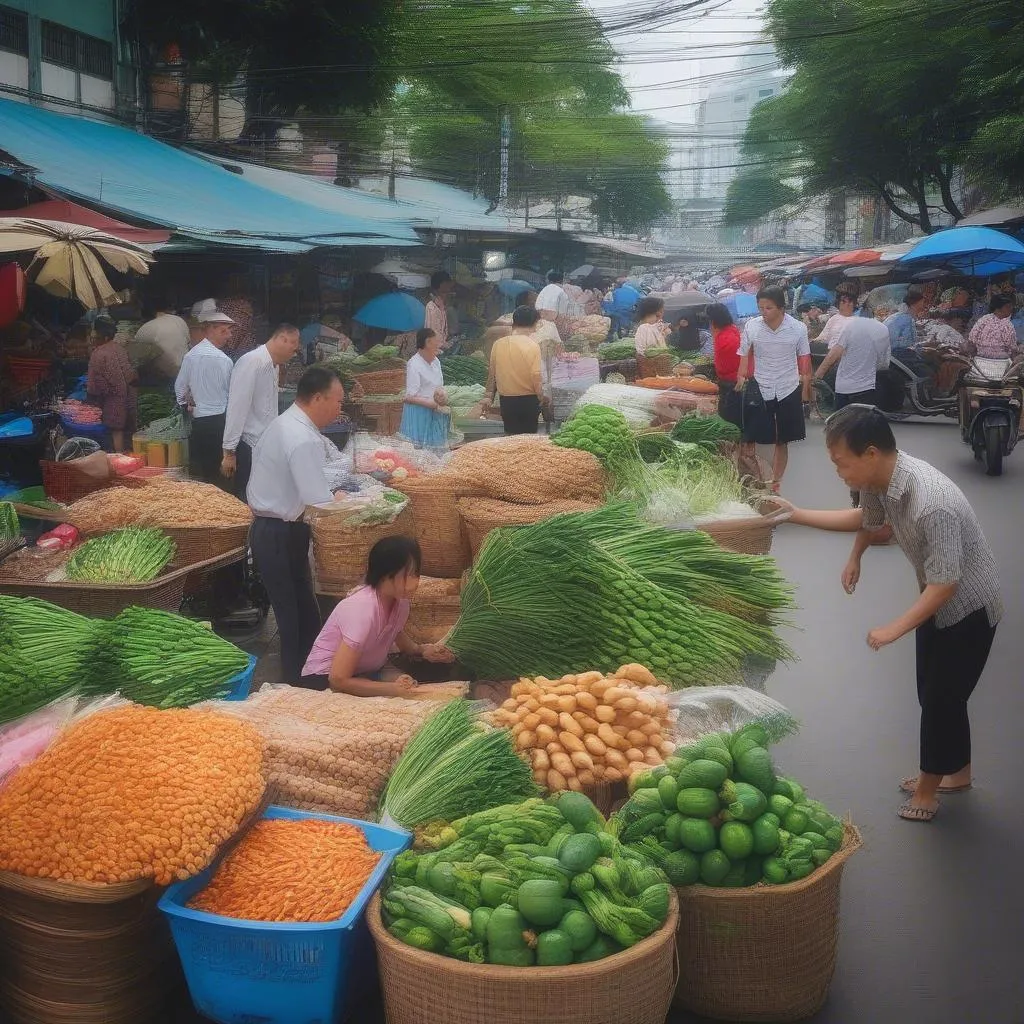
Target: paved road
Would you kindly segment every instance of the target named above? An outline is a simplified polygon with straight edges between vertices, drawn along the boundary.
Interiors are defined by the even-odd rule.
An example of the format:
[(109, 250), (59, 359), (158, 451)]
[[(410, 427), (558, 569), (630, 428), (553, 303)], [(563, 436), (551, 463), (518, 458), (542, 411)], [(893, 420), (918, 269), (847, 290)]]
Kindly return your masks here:
[[(800, 631), (792, 636), (800, 661), (776, 672), (766, 687), (804, 722), (802, 732), (777, 748), (778, 760), (836, 812), (849, 812), (862, 830), (866, 847), (848, 863), (844, 876), (839, 963), (828, 1002), (815, 1024), (1016, 1024), (1024, 1021), (1021, 951), (1024, 946), (1024, 890), (1019, 869), (1024, 833), (1018, 793), (1024, 777), (1024, 691), (1020, 683), (1024, 628), (1021, 572), (1024, 525), (1024, 448), (1009, 458), (1003, 478), (987, 478), (952, 426), (934, 423), (898, 426), (899, 446), (939, 467), (961, 486), (977, 510), (1000, 563), (1007, 609), (986, 674), (971, 702), (976, 791), (946, 799), (933, 825), (910, 824), (896, 818), (898, 780), (916, 770), (917, 716), (912, 637), (875, 654), (864, 643), (869, 628), (886, 623), (914, 599), (914, 574), (898, 548), (875, 548), (866, 555), (856, 596), (847, 597), (838, 583), (850, 538), (795, 528), (777, 530), (774, 554), (798, 590)], [(810, 507), (841, 507), (847, 492), (830, 466), (819, 429), (794, 450), (784, 492), (795, 502)], [(692, 1017), (674, 1016), (671, 1024), (690, 1024)]]

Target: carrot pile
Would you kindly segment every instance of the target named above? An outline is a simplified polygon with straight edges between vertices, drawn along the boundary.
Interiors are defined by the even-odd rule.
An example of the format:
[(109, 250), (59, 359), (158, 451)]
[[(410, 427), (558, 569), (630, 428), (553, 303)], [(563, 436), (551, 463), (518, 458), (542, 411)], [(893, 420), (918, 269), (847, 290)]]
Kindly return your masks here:
[(341, 917), (365, 885), (381, 856), (368, 846), (363, 831), (349, 824), (313, 819), (264, 819), (257, 823), (219, 868), (209, 884), (187, 904), (192, 909), (239, 919), (275, 922), (327, 922)]
[(719, 391), (718, 385), (702, 377), (672, 376), (670, 377), (653, 377), (639, 378), (633, 383), (637, 386), (655, 390), (665, 390), (676, 389), (704, 395), (717, 395)]
[(36, 760), (17, 771), (0, 793), (0, 868), (27, 876), (74, 882), (123, 883), (149, 878), (161, 885), (188, 878), (207, 867), (218, 849), (258, 805), (264, 789), (261, 739), (255, 727), (218, 713), (193, 710), (165, 710), (129, 705), (93, 714), (72, 726)]

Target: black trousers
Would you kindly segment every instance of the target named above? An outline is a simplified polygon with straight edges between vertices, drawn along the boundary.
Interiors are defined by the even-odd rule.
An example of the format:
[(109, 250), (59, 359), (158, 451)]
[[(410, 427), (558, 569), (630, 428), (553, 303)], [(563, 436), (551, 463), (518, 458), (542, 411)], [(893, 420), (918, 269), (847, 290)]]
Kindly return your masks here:
[(540, 402), (536, 395), (527, 395), (523, 396), (500, 397), (500, 408), (506, 435), (537, 434), (539, 426)]
[(214, 415), (192, 419), (189, 443), (189, 472), (192, 479), (220, 486), (223, 490), (230, 490), (230, 483), (220, 472), (223, 438), (225, 423), (225, 414)]
[(247, 503), (247, 487), (251, 475), (252, 463), (252, 449), (244, 440), (240, 440), (236, 450), (236, 468), (233, 487), (235, 495), (242, 503)]
[(875, 388), (863, 392), (847, 394), (835, 393), (835, 407), (837, 410), (852, 404), (877, 405), (877, 393)]
[(917, 684), (921, 712), (920, 735), (920, 770), (928, 774), (949, 775), (961, 771), (971, 760), (971, 741), (967, 704), (985, 668), (995, 633), (995, 627), (989, 625), (986, 611), (982, 608), (952, 626), (939, 629), (932, 618), (916, 630)]
[(281, 682), (296, 683), (300, 680), (302, 668), (320, 631), (321, 622), (309, 565), (310, 527), (303, 522), (288, 522), (264, 516), (255, 516), (250, 535), (251, 550), (274, 611), (280, 637), (282, 674)]

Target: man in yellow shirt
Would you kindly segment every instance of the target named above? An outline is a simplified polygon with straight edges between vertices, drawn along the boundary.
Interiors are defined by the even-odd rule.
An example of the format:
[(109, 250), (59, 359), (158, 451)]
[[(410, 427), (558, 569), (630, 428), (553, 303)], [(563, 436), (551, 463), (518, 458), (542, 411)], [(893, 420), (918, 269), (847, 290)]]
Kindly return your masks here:
[(512, 334), (495, 341), (491, 351), (487, 387), (487, 399), (493, 404), (496, 392), (500, 394), (500, 404), (505, 434), (537, 434), (542, 397), (541, 355), (539, 346), (534, 336), (541, 315), (536, 309), (528, 306), (520, 306), (514, 311)]

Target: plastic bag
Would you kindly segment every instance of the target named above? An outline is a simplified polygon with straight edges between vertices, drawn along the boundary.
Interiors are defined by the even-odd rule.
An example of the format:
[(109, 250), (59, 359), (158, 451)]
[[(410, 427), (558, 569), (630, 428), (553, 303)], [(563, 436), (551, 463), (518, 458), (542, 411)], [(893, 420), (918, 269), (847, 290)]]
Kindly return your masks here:
[(66, 523), (62, 523), (38, 538), (36, 547), (47, 551), (62, 550), (68, 550), (76, 545), (81, 537), (77, 528)]
[(72, 696), (60, 698), (38, 710), (0, 727), (0, 788), (14, 771), (36, 759), (49, 745), (70, 719), (78, 704), (78, 698)]
[(677, 734), (682, 741), (692, 741), (707, 733), (724, 731), (731, 732), (756, 722), (764, 728), (770, 743), (776, 743), (799, 730), (799, 722), (784, 705), (763, 693), (743, 686), (713, 686), (709, 687), (695, 687), (668, 694), (666, 699), (677, 712)]
[(416, 447), (411, 443), (395, 437), (360, 432), (355, 434), (350, 442), (353, 452), (353, 468), (356, 473), (379, 475), (383, 479), (401, 479), (417, 475), (437, 472), (443, 468), (449, 456), (447, 452), (440, 452)]

